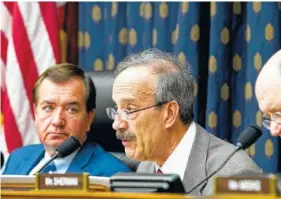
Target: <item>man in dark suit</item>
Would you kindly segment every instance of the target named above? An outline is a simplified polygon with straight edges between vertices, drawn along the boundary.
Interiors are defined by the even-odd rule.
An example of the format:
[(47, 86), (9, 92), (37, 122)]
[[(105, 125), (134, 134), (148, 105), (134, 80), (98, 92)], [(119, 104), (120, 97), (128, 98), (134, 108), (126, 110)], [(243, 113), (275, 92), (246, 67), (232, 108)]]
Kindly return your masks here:
[(91, 79), (85, 76), (83, 71), (78, 66), (66, 63), (53, 66), (47, 69), (38, 79), (34, 87), (33, 92), (34, 107), (36, 132), (39, 137), (42, 144), (32, 145), (23, 147), (16, 150), (10, 155), (3, 174), (9, 174), (32, 175), (38, 171), (54, 154), (57, 147), (64, 141), (71, 136), (75, 136), (80, 142), (82, 146), (67, 157), (56, 159), (52, 166), (52, 171), (57, 173), (80, 172), (88, 172), (92, 175), (97, 176), (110, 176), (121, 171), (129, 171), (129, 168), (116, 158), (106, 152), (97, 144), (87, 139), (87, 133), (90, 129), (91, 124), (94, 118), (94, 110), (96, 106), (96, 93), (94, 85)]
[(263, 67), (257, 79), (256, 84), (255, 91), (259, 106), (260, 110), (262, 111), (264, 115), (263, 126), (270, 130), (272, 136), (277, 136), (281, 137), (281, 79), (281, 50), (279, 50), (271, 57)]
[[(193, 121), (193, 101), (194, 83), (190, 69), (187, 63), (181, 61), (167, 53), (162, 52), (156, 49), (152, 49), (136, 54), (131, 55), (118, 65), (116, 71), (116, 79), (114, 80), (112, 97), (116, 105), (116, 109), (108, 108), (107, 113), (109, 117), (114, 120), (113, 127), (116, 130), (117, 138), (121, 140), (128, 157), (141, 161), (137, 172), (162, 173), (173, 173), (178, 174), (183, 182), (186, 192), (212, 172), (217, 169), (226, 158), (230, 154), (235, 150), (234, 146), (208, 133), (201, 127)], [(253, 174), (262, 172), (244, 151), (240, 151), (231, 158), (228, 161), (218, 174), (219, 175)], [(213, 188), (213, 177), (190, 193), (194, 195), (211, 195)]]

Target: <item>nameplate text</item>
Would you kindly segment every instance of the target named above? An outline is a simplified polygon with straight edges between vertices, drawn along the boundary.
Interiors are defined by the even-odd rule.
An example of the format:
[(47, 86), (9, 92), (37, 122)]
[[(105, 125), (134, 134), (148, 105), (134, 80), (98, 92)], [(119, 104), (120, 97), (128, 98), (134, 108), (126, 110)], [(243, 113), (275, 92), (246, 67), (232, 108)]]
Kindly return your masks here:
[(74, 190), (72, 189), (82, 190), (86, 190), (88, 186), (88, 174), (85, 178), (84, 174), (47, 174), (43, 173), (45, 174), (37, 174), (36, 178), (37, 178), (36, 188), (39, 189), (69, 189)]
[(220, 177), (216, 177), (215, 180), (215, 192), (216, 194), (223, 193), (236, 193), (265, 194), (276, 195), (277, 193), (277, 178), (273, 175), (260, 175), (254, 176), (242, 176)]

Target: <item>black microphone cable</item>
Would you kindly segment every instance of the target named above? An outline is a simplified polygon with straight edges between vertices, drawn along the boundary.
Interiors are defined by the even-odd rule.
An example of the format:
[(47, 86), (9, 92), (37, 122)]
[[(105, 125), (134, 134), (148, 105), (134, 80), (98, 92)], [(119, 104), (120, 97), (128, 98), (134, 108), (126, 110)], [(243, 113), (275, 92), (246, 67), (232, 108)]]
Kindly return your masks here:
[(217, 169), (204, 179), (197, 184), (197, 185), (187, 192), (185, 193), (187, 194), (191, 193), (194, 190), (199, 187), (202, 183), (206, 181), (218, 172), (228, 161), (235, 153), (241, 149), (242, 148), (238, 146), (237, 145), (235, 149), (228, 157), (218, 168), (219, 169)]

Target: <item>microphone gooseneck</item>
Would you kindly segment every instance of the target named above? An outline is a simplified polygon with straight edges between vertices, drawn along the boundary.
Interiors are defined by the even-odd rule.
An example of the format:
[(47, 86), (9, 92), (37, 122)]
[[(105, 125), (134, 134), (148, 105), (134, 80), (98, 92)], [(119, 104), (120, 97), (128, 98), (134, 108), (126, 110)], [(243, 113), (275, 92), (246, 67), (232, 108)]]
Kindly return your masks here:
[(225, 160), (217, 169), (204, 179), (201, 181), (191, 189), (185, 193), (188, 194), (190, 193), (197, 188), (204, 182), (210, 178), (218, 172), (228, 161), (236, 152), (242, 149), (246, 149), (256, 141), (262, 134), (261, 128), (256, 125), (251, 125), (242, 132), (237, 140), (235, 150), (229, 154), (229, 155)]
[(54, 160), (57, 158), (63, 158), (69, 155), (81, 146), (81, 144), (77, 138), (73, 136), (71, 136), (58, 146), (55, 153), (53, 157), (44, 164), (37, 172), (38, 173), (39, 173), (46, 167)]

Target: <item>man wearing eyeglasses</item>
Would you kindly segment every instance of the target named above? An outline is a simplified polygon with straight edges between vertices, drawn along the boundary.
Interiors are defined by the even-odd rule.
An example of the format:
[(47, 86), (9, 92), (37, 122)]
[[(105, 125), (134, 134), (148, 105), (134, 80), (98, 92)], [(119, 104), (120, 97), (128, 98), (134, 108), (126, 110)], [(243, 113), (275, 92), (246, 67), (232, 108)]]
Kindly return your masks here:
[[(177, 173), (183, 182), (186, 192), (192, 188), (209, 174), (219, 167), (219, 166), (236, 147), (208, 133), (200, 126), (193, 121), (193, 91), (194, 93), (193, 78), (189, 66), (184, 62), (180, 62), (174, 57), (167, 53), (162, 52), (156, 49), (151, 49), (138, 54), (131, 55), (118, 65), (116, 71), (116, 79), (114, 80), (112, 98), (116, 104), (116, 108), (107, 108), (107, 113), (110, 119), (114, 120), (113, 127), (116, 131), (117, 138), (121, 140), (125, 148), (125, 151), (128, 157), (144, 162), (141, 162), (137, 172), (160, 173)], [(240, 151), (230, 159), (218, 174), (223, 175), (248, 174), (258, 173), (261, 171), (245, 152)], [(194, 195), (208, 195), (212, 194), (213, 188), (213, 177), (190, 193)]]
[(255, 90), (260, 110), (264, 113), (264, 119), (263, 124), (265, 128), (269, 129), (273, 136), (281, 136), (281, 50), (277, 51), (267, 62), (262, 69), (257, 79), (256, 84), (256, 88)]

